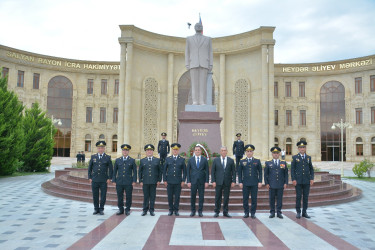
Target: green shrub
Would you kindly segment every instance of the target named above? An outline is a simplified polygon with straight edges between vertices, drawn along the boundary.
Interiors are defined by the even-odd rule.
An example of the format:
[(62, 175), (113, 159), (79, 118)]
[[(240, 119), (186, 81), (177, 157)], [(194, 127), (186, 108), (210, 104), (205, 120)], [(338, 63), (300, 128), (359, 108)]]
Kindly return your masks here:
[(366, 159), (362, 161), (358, 164), (355, 164), (355, 165), (352, 170), (354, 174), (358, 176), (360, 178), (362, 178), (367, 171), (367, 173), (370, 178), (370, 172), (374, 164), (369, 161), (369, 160)]

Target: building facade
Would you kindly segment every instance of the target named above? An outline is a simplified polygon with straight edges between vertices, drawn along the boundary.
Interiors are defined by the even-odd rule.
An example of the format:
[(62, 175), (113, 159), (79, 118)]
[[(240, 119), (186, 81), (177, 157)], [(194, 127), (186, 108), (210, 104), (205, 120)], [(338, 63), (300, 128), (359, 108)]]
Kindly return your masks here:
[[(375, 55), (365, 57), (332, 62), (301, 64), (274, 64), (274, 27), (261, 27), (255, 30), (227, 37), (213, 38), (214, 65), (213, 70), (213, 100), (222, 119), (221, 130), (222, 144), (231, 148), (236, 132), (242, 132), (244, 142), (254, 144), (256, 148), (256, 156), (266, 160), (270, 157), (269, 148), (275, 144), (286, 150), (288, 160), (297, 152), (296, 142), (302, 138), (308, 141), (308, 152), (314, 160), (335, 161), (341, 160), (341, 140), (344, 141), (344, 161), (359, 161), (365, 158), (375, 160)], [(38, 102), (52, 116), (63, 121), (55, 137), (55, 155), (74, 157), (78, 151), (95, 152), (95, 142), (101, 138), (107, 141), (107, 152), (115, 156), (122, 153), (116, 151), (123, 142), (132, 145), (131, 155), (136, 158), (142, 157), (145, 143), (157, 144), (161, 132), (167, 132), (169, 141), (178, 141), (178, 116), (187, 102), (190, 86), (190, 79), (184, 63), (185, 39), (152, 33), (130, 25), (122, 25), (119, 41), (121, 48), (120, 62), (83, 61), (40, 55), (0, 45), (0, 67), (8, 79), (9, 88), (15, 91), (26, 107), (31, 107), (32, 103)], [(331, 129), (333, 123), (338, 123), (342, 119), (352, 127), (345, 129), (343, 139), (339, 128)], [(219, 152), (218, 148), (210, 152)]]

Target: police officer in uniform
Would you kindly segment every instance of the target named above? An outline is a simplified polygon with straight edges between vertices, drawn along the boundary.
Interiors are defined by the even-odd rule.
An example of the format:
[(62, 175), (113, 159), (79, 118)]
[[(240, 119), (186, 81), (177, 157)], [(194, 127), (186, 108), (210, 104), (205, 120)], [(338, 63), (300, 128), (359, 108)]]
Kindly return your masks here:
[(151, 144), (147, 144), (144, 148), (146, 152), (146, 158), (141, 159), (139, 169), (139, 181), (143, 189), (144, 198), (143, 205), (143, 209), (142, 216), (145, 216), (149, 210), (151, 216), (155, 216), (154, 209), (155, 200), (156, 196), (156, 189), (160, 182), (162, 177), (162, 166), (159, 159), (153, 156), (154, 151), (155, 147)]
[(254, 219), (256, 218), (255, 215), (257, 204), (257, 198), (258, 188), (262, 188), (262, 170), (261, 161), (253, 157), (254, 152), (255, 148), (252, 144), (245, 145), (246, 157), (241, 160), (238, 167), (238, 177), (240, 186), (243, 190), (243, 196), (244, 218), (249, 218), (249, 194), (251, 194), (251, 218)]
[(282, 207), (283, 191), (287, 187), (288, 181), (288, 173), (287, 162), (279, 160), (281, 149), (278, 147), (273, 147), (269, 150), (273, 153), (272, 154), (273, 159), (265, 162), (264, 177), (265, 184), (269, 192), (270, 214), (269, 218), (275, 218), (275, 196), (277, 199), (277, 218), (283, 219), (282, 213), (281, 211)]
[(244, 154), (244, 143), (241, 139), (241, 133), (236, 133), (237, 139), (238, 140), (234, 141), (233, 148), (233, 155), (235, 156), (236, 160), (236, 167), (238, 168), (239, 163), (242, 158), (243, 158)]
[(124, 214), (124, 190), (126, 194), (126, 199), (125, 214), (130, 216), (130, 210), (132, 202), (132, 195), (133, 187), (137, 181), (137, 166), (134, 159), (129, 156), (129, 150), (131, 149), (131, 145), (125, 144), (121, 145), (122, 152), (122, 156), (115, 161), (112, 182), (116, 184), (116, 189), (118, 201), (118, 206), (119, 210), (116, 215)]
[(77, 164), (78, 163), (82, 162), (82, 156), (80, 151), (79, 150), (76, 156), (77, 160)]
[(165, 161), (163, 171), (163, 175), (164, 185), (167, 186), (168, 201), (169, 207), (169, 211), (168, 216), (171, 216), (174, 212), (176, 216), (179, 216), (179, 206), (181, 190), (185, 183), (186, 177), (186, 168), (185, 159), (179, 155), (179, 150), (181, 147), (181, 145), (177, 143), (173, 143), (171, 146), (172, 150), (172, 156), (167, 157)]
[(298, 154), (292, 157), (291, 168), (291, 175), (292, 181), (296, 191), (296, 211), (297, 213), (296, 218), (301, 219), (301, 199), (303, 194), (303, 202), (302, 217), (309, 218), (311, 217), (307, 213), (308, 202), (308, 198), (310, 189), (314, 182), (314, 171), (311, 160), (311, 156), (306, 155), (306, 149), (307, 141), (298, 141), (297, 145), (299, 152)]
[(84, 151), (81, 151), (81, 159), (82, 163), (85, 163), (85, 155)]
[(170, 152), (170, 147), (168, 139), (167, 141), (166, 138), (167, 134), (164, 132), (162, 133), (161, 134), (162, 138), (163, 139), (158, 142), (158, 151), (161, 163), (163, 165), (165, 161), (165, 159)]
[[(94, 215), (97, 214), (103, 215), (104, 206), (106, 201), (107, 188), (107, 184), (109, 184), (112, 178), (113, 171), (113, 167), (111, 159), (111, 156), (104, 153), (106, 142), (104, 141), (97, 141), (96, 145), (98, 153), (91, 156), (88, 169), (88, 178), (90, 183), (92, 187), (93, 198), (94, 208)], [(100, 206), (99, 203), (99, 189), (100, 191)]]

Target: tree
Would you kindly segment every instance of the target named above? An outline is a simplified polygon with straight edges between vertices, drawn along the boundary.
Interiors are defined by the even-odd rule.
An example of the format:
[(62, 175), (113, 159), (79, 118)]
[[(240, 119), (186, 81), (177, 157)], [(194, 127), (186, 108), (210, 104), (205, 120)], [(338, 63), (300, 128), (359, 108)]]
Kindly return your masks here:
[(22, 166), (22, 162), (20, 160), (25, 147), (24, 142), (23, 131), (22, 126), (23, 112), (23, 105), (18, 99), (17, 95), (12, 91), (8, 90), (7, 82), (7, 78), (0, 77), (0, 175), (11, 175), (16, 171)]
[(23, 127), (25, 135), (25, 150), (23, 156), (24, 166), (23, 170), (27, 172), (42, 172), (47, 170), (51, 163), (53, 152), (54, 139), (52, 137), (52, 131), (55, 135), (56, 130), (53, 126), (52, 121), (46, 116), (46, 112), (43, 112), (40, 108), (38, 103), (34, 103), (30, 109), (26, 109), (25, 114), (23, 121)]

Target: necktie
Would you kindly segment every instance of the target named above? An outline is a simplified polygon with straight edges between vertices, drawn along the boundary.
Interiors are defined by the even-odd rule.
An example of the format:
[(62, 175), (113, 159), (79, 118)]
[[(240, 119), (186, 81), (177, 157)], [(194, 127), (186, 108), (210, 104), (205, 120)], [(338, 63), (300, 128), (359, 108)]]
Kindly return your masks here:
[(174, 158), (175, 162), (177, 159), (177, 157), (175, 155)]
[(123, 161), (125, 162), (127, 158), (123, 157)]
[(151, 157), (150, 158), (149, 156), (148, 161), (151, 162)]
[(199, 159), (200, 161), (200, 157), (197, 157), (197, 168), (199, 168), (200, 163)]
[(222, 158), (222, 163), (224, 170), (225, 168), (225, 158)]
[(99, 159), (103, 158), (102, 157), (102, 155), (99, 155)]
[(304, 160), (304, 155), (302, 155), (302, 160)]

